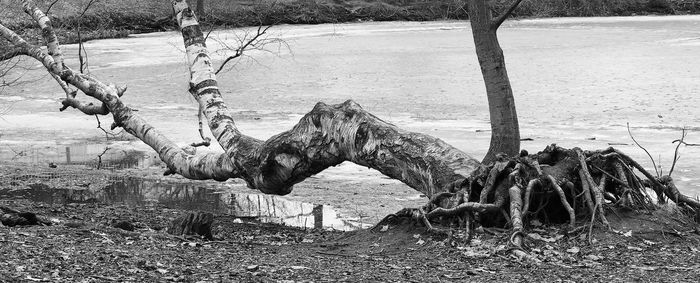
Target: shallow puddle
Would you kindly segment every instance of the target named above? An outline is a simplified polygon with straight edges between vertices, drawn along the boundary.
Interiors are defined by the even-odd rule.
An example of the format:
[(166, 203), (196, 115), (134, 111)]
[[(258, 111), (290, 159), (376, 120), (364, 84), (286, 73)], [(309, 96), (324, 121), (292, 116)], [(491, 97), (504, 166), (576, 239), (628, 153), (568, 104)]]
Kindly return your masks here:
[(31, 184), (26, 187), (13, 185), (9, 187), (0, 188), (0, 198), (20, 198), (52, 204), (89, 203), (114, 204), (122, 204), (132, 206), (141, 206), (156, 203), (169, 208), (206, 211), (218, 214), (229, 214), (244, 220), (251, 220), (297, 227), (330, 229), (348, 231), (364, 228), (368, 225), (341, 218), (333, 207), (289, 200), (282, 197), (269, 195), (256, 194), (234, 193), (219, 189), (214, 189), (191, 183), (178, 183), (138, 178), (121, 178), (112, 181), (106, 187), (95, 189), (90, 188), (78, 189), (54, 188), (42, 183)]
[(102, 142), (86, 143), (84, 142), (72, 144), (58, 145), (7, 145), (0, 147), (0, 160), (8, 161), (11, 163), (41, 165), (85, 165), (92, 168), (109, 169), (144, 168), (162, 163), (158, 157), (151, 151), (148, 152), (136, 149), (132, 146), (117, 144), (105, 144), (103, 140)]

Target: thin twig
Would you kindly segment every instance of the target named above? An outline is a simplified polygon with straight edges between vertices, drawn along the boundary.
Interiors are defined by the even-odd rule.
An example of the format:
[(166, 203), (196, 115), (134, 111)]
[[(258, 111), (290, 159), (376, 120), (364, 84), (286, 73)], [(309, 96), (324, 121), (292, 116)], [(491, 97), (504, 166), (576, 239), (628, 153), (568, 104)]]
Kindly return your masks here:
[(96, 167), (98, 168), (96, 169), (100, 169), (101, 167), (102, 161), (102, 157), (109, 149), (110, 151), (110, 147), (105, 147), (105, 148), (102, 153), (101, 153), (97, 156), (98, 158), (98, 163)]
[(109, 138), (111, 135), (112, 137), (116, 136), (122, 132), (116, 133), (116, 134), (109, 131), (108, 131), (101, 126), (101, 122), (98, 115), (95, 115), (95, 117), (97, 121), (97, 128), (98, 128), (104, 132), (106, 136), (104, 137)]
[(53, 1), (52, 1), (46, 10), (45, 14), (47, 15), (49, 14), (52, 7), (59, 1), (61, 0), (55, 0)]
[(653, 165), (657, 175), (657, 177), (660, 177), (661, 176), (659, 172), (656, 164), (654, 159), (651, 155), (647, 150), (647, 149), (640, 145), (636, 140), (632, 134), (630, 128), (629, 123), (627, 123), (627, 128), (629, 135), (635, 144), (639, 147), (647, 154), (651, 161)]
[(676, 164), (680, 157), (679, 154), (678, 156), (680, 146), (684, 143), (684, 140), (687, 134), (685, 128), (683, 128), (681, 138), (678, 140), (673, 141), (672, 143), (678, 142), (678, 143), (675, 149), (674, 154), (673, 161), (668, 175), (671, 176), (674, 170)]
[(82, 19), (88, 10), (92, 5), (99, 0), (90, 0), (85, 7), (81, 13), (78, 17), (77, 33), (78, 39), (78, 55), (79, 59), (80, 73), (84, 73), (85, 70), (88, 69), (88, 64), (87, 53), (84, 47), (81, 32)]
[(522, 1), (523, 0), (515, 0), (507, 10), (495, 20), (493, 24), (496, 30), (506, 19), (507, 19)]
[[(217, 70), (214, 74), (218, 74), (226, 65), (230, 61), (243, 55), (247, 48), (249, 48), (252, 44), (252, 46), (256, 47), (256, 42), (258, 42), (260, 37), (264, 35), (273, 25), (269, 25), (264, 28), (262, 26), (258, 26), (256, 34), (249, 40), (244, 42), (241, 46), (235, 49), (235, 54), (228, 57), (224, 61)], [(243, 39), (245, 40), (245, 36)]]

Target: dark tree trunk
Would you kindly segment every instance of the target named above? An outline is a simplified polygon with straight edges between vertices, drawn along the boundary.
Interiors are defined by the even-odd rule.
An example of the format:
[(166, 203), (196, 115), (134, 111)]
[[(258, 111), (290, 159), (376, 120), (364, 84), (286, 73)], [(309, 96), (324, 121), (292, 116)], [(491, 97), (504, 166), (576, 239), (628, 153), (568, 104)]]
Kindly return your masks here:
[(204, 4), (204, 0), (197, 0), (196, 7), (196, 14), (198, 18), (199, 21), (205, 21), (206, 19)]
[(512, 156), (518, 154), (520, 147), (520, 138), (518, 121), (512, 89), (506, 69), (503, 53), (497, 38), (497, 30), (500, 23), (493, 20), (491, 9), (485, 0), (470, 0), (468, 9), (476, 51), (486, 88), (489, 107), (490, 121), (492, 132), (489, 150), (481, 163), (487, 164), (493, 162), (497, 154), (502, 153)]

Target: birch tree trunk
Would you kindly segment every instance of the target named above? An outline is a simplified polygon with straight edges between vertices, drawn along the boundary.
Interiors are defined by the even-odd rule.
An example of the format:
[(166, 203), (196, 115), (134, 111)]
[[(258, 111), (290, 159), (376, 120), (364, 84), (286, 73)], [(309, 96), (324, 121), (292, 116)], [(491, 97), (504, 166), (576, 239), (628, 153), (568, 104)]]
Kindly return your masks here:
[[(65, 90), (64, 109), (70, 107), (89, 115), (113, 115), (114, 121), (112, 128), (121, 127), (154, 149), (168, 167), (167, 174), (179, 174), (190, 179), (212, 179), (222, 181), (231, 178), (242, 178), (252, 188), (270, 194), (286, 194), (292, 191), (293, 185), (329, 167), (348, 161), (374, 169), (427, 195), (431, 199), (423, 208), (403, 210), (391, 216), (408, 216), (419, 219), (429, 228), (431, 219), (446, 216), (464, 216), (468, 225), (474, 213), (479, 214), (478, 221), (485, 225), (511, 223), (514, 231), (511, 240), (515, 253), (525, 256), (521, 248), (524, 216), (531, 212), (544, 219), (565, 219), (571, 228), (575, 227), (578, 214), (589, 214), (607, 225), (604, 206), (608, 205), (603, 197), (627, 203), (631, 208), (650, 209), (653, 203), (646, 193), (648, 188), (695, 212), (700, 210), (700, 202), (679, 192), (670, 176), (653, 176), (628, 156), (613, 148), (596, 151), (584, 151), (578, 148), (565, 149), (552, 144), (537, 154), (502, 159), (485, 166), (462, 151), (434, 137), (403, 130), (369, 113), (351, 100), (335, 105), (319, 103), (291, 129), (263, 141), (243, 134), (237, 129), (232, 115), (219, 90), (212, 61), (208, 54), (205, 40), (194, 13), (184, 0), (174, 0), (173, 5), (184, 41), (190, 73), (189, 90), (198, 103), (213, 135), (225, 152), (193, 154), (180, 148), (149, 124), (121, 100), (127, 88), (105, 83), (92, 76), (73, 71), (63, 61), (61, 50), (48, 18), (28, 0), (23, 0), (25, 10), (42, 29), (46, 49), (30, 44), (0, 22), (0, 35), (13, 44), (13, 54), (29, 56), (40, 62)], [(502, 53), (496, 37), (497, 28), (521, 1), (516, 0), (506, 13), (494, 20), (484, 0), (471, 0), (470, 13), (477, 52), (487, 88), (494, 132), (486, 161), (493, 160), (496, 153), (516, 154), (519, 146), (517, 119)], [(531, 198), (548, 199), (553, 197), (560, 202), (562, 209), (548, 209), (542, 200), (539, 208), (529, 207), (536, 203)], [(80, 102), (73, 88), (98, 101), (98, 105)], [(207, 216), (196, 221), (206, 228)], [(647, 180), (638, 177), (634, 170), (639, 171)]]
[[(212, 179), (222, 181), (231, 178), (240, 178), (246, 181), (249, 187), (270, 194), (287, 194), (292, 191), (293, 185), (329, 167), (348, 161), (375, 169), (389, 177), (399, 180), (428, 196), (445, 191), (456, 182), (464, 180), (481, 164), (474, 158), (435, 137), (403, 130), (369, 113), (352, 100), (336, 105), (319, 103), (291, 129), (263, 141), (243, 134), (236, 127), (233, 116), (219, 90), (212, 62), (200, 27), (193, 12), (184, 0), (177, 0), (173, 5), (184, 42), (190, 71), (189, 90), (201, 108), (212, 134), (226, 152), (220, 153), (190, 154), (161, 134), (119, 99), (126, 92), (126, 88), (105, 83), (92, 76), (75, 72), (49, 55), (37, 46), (31, 45), (12, 31), (0, 24), (0, 33), (25, 55), (33, 57), (43, 64), (48, 71), (64, 82), (75, 87), (86, 95), (99, 101), (100, 105), (82, 103), (72, 95), (64, 100), (65, 107), (71, 107), (89, 115), (105, 115), (111, 113), (115, 121), (112, 127), (121, 127), (154, 149), (168, 167), (168, 174), (178, 174), (191, 179)], [(50, 32), (46, 32), (46, 42), (54, 42)], [(46, 20), (37, 22), (50, 27), (50, 21)], [(25, 0), (26, 7), (33, 7), (31, 1)]]

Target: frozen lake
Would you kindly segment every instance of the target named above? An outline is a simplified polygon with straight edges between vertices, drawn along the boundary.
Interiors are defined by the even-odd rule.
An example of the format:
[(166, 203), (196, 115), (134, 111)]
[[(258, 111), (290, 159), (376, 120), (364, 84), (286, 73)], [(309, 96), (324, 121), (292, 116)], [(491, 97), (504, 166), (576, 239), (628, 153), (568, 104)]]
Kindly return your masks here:
[[(700, 16), (667, 16), (663, 17), (564, 18), (507, 21), (499, 33), (515, 95), (523, 138), (532, 138), (521, 146), (534, 153), (551, 143), (587, 149), (601, 149), (613, 144), (647, 165), (651, 164), (645, 154), (631, 142), (625, 124), (629, 122), (636, 137), (660, 162), (665, 171), (670, 167), (675, 146), (670, 142), (680, 137), (680, 128), (689, 128), (688, 142), (700, 144)], [(260, 138), (266, 138), (289, 128), (317, 102), (336, 103), (352, 98), (369, 111), (400, 127), (437, 136), (478, 158), (485, 154), (489, 143), (488, 111), (484, 87), (467, 22), (382, 22), (303, 26), (281, 26), (271, 29), (273, 35), (284, 39), (290, 47), (280, 49), (277, 55), (263, 52), (251, 52), (252, 59), (240, 61), (233, 70), (219, 76), (220, 86), (228, 104), (237, 114), (237, 124), (244, 133)], [(198, 140), (195, 103), (187, 91), (187, 73), (181, 37), (175, 32), (135, 35), (125, 39), (101, 40), (87, 43), (91, 73), (106, 82), (129, 85), (124, 100), (168, 136), (182, 145)], [(42, 162), (58, 158), (66, 144), (105, 143), (103, 133), (97, 129), (95, 119), (73, 111), (58, 112), (61, 90), (41, 71), (23, 70), (25, 83), (5, 90), (0, 94), (0, 109), (11, 108), (0, 120), (0, 158), (9, 159), (27, 147), (47, 147), (35, 152), (52, 153), (33, 161)], [(681, 147), (681, 158), (674, 174), (681, 190), (692, 195), (700, 194), (700, 147)], [(379, 175), (348, 165), (343, 165), (320, 174), (319, 178), (376, 179)], [(235, 42), (237, 31), (212, 32), (212, 38)], [(76, 46), (64, 46), (70, 66), (76, 66)], [(99, 154), (103, 147), (95, 146), (85, 154)], [(124, 146), (145, 147), (138, 142), (120, 142)], [(211, 50), (222, 46), (210, 39)], [(111, 118), (102, 118), (103, 125), (111, 125)]]

